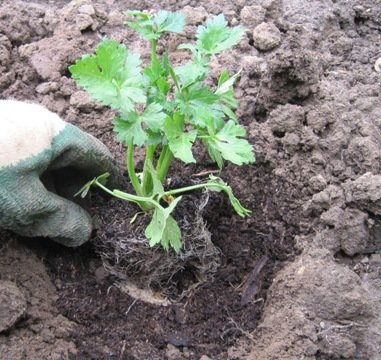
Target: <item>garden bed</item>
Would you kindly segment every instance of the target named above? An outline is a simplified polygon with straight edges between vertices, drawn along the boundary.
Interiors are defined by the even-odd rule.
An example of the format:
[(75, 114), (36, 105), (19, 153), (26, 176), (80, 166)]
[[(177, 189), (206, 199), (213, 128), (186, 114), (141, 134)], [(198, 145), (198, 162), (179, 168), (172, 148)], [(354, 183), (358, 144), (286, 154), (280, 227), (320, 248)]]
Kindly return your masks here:
[[(83, 54), (92, 52), (103, 36), (121, 41), (147, 59), (150, 48), (131, 30), (121, 25), (125, 9), (184, 11), (190, 24), (183, 35), (191, 41), (196, 28), (210, 15), (223, 13), (232, 25), (242, 24), (249, 30), (239, 46), (213, 62), (217, 73), (226, 66), (232, 74), (242, 69), (236, 93), (240, 103), (238, 115), (256, 152), (257, 163), (240, 167), (229, 165), (219, 175), (232, 186), (236, 195), (253, 213), (250, 218), (238, 218), (222, 194), (212, 193), (202, 211), (205, 227), (216, 250), (215, 266), (205, 276), (190, 263), (174, 273), (164, 287), (152, 286), (150, 296), (158, 303), (148, 303), (138, 291), (126, 291), (126, 279), (115, 271), (110, 273), (105, 254), (108, 245), (130, 234), (130, 221), (135, 209), (121, 201), (93, 192), (91, 212), (98, 218), (99, 227), (90, 242), (77, 249), (67, 249), (44, 239), (23, 239), (7, 232), (0, 232), (0, 280), (15, 283), (25, 301), (23, 316), (14, 326), (0, 334), (0, 359), (7, 359), (246, 359), (378, 359), (381, 352), (381, 285), (379, 279), (381, 268), (381, 179), (380, 175), (381, 141), (380, 68), (375, 65), (380, 57), (381, 4), (374, 1), (304, 1), (286, 0), (230, 1), (124, 1), (102, 0), (46, 1), (4, 1), (0, 5), (0, 97), (38, 102), (103, 141), (114, 155), (120, 167), (124, 169), (124, 150), (112, 132), (112, 112), (92, 102), (71, 78), (67, 67)], [(202, 179), (204, 174), (216, 169), (201, 149), (197, 154), (197, 165), (176, 164), (169, 174), (172, 184), (182, 184)], [(176, 61), (182, 62), (181, 53), (176, 54), (177, 40), (169, 35), (162, 46), (175, 52)], [(185, 202), (197, 204), (205, 194), (197, 192), (185, 196)], [(264, 22), (277, 27), (260, 26)]]

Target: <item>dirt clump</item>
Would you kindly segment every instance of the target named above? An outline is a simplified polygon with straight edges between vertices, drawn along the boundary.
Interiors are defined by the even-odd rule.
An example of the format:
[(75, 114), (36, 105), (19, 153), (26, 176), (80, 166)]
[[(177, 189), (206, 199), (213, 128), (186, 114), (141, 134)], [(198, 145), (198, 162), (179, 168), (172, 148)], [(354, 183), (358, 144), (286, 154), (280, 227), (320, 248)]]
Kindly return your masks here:
[(0, 281), (0, 295), (1, 299), (0, 318), (0, 332), (8, 331), (17, 321), (24, 316), (26, 309), (26, 301), (23, 295), (14, 283), (7, 281)]
[[(93, 50), (104, 36), (124, 42), (134, 52), (141, 52), (143, 60), (149, 56), (149, 48), (133, 31), (122, 26), (125, 9), (184, 11), (192, 19), (183, 35), (191, 42), (198, 25), (211, 15), (223, 12), (231, 24), (243, 24), (249, 30), (239, 46), (214, 62), (216, 73), (225, 66), (231, 74), (242, 69), (236, 92), (240, 102), (238, 117), (246, 127), (257, 154), (257, 164), (238, 168), (228, 164), (221, 175), (232, 187), (245, 206), (253, 210), (253, 216), (247, 219), (236, 218), (223, 197), (214, 196), (202, 212), (214, 248), (218, 250), (219, 266), (212, 276), (181, 301), (160, 306), (146, 303), (122, 292), (114, 276), (105, 270), (106, 259), (98, 254), (115, 239), (121, 244), (130, 231), (124, 205), (94, 193), (93, 211), (101, 221), (101, 227), (90, 243), (78, 249), (65, 249), (41, 239), (20, 239), (8, 233), (0, 233), (0, 282), (12, 287), (20, 305), (0, 336), (0, 357), (6, 359), (149, 359), (301, 359), (378, 359), (381, 352), (381, 281), (380, 159), (381, 139), (380, 73), (376, 70), (380, 56), (381, 6), (378, 2), (357, 0), (317, 1), (298, 0), (170, 1), (116, 1), (110, 0), (38, 1), (5, 1), (0, 4), (0, 97), (32, 101), (43, 104), (66, 120), (96, 136), (110, 148), (123, 169), (125, 149), (115, 141), (111, 121), (114, 113), (96, 104), (75, 87), (67, 68), (78, 57)], [(187, 181), (197, 174), (214, 169), (200, 150), (197, 165), (175, 167), (169, 176), (176, 181)], [(194, 270), (189, 264), (171, 279), (174, 293), (195, 282)], [(273, 29), (275, 42), (258, 47), (257, 25)], [(185, 56), (169, 36), (158, 50), (173, 49), (179, 63)]]
[[(2, 291), (1, 296), (2, 302), (2, 332), (0, 336), (0, 353), (2, 359), (56, 359), (69, 359), (69, 353), (76, 354), (75, 345), (70, 341), (69, 336), (74, 324), (59, 313), (55, 304), (57, 297), (57, 292), (38, 253), (29, 248), (22, 243), (2, 233), (1, 243), (7, 242), (0, 250), (0, 268)], [(3, 315), (7, 311), (6, 320)]]

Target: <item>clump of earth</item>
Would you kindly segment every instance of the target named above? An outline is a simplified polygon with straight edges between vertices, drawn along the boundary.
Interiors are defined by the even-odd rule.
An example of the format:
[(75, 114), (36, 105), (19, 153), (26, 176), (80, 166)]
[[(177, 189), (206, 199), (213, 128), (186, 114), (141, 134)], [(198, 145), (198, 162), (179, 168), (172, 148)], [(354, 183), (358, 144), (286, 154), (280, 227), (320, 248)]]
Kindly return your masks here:
[[(239, 46), (213, 61), (216, 76), (225, 67), (231, 74), (242, 69), (236, 92), (240, 104), (238, 115), (257, 154), (257, 163), (240, 168), (228, 164), (221, 174), (253, 215), (247, 219), (237, 218), (223, 197), (213, 196), (202, 213), (211, 241), (219, 253), (219, 262), (212, 276), (198, 283), (191, 266), (176, 274), (173, 283), (179, 292), (187, 286), (187, 295), (176, 301), (148, 302), (131, 289), (127, 292), (119, 278), (109, 272), (99, 248), (102, 239), (111, 240), (121, 232), (111, 220), (125, 217), (124, 204), (97, 194), (93, 195), (92, 213), (99, 217), (99, 228), (89, 243), (77, 249), (65, 249), (45, 239), (25, 239), (7, 232), (0, 232), (0, 358), (9, 360), (28, 359), (248, 359), (320, 359), (379, 359), (381, 352), (381, 69), (381, 3), (368, 0), (309, 1), (305, 0), (161, 1), (123, 1), (105, 0), (39, 1), (3, 0), (0, 5), (0, 96), (39, 103), (103, 141), (111, 150), (123, 170), (124, 166), (124, 149), (114, 138), (112, 130), (112, 112), (91, 101), (85, 93), (77, 88), (67, 69), (79, 56), (93, 51), (104, 36), (124, 42), (131, 51), (141, 53), (144, 60), (149, 54), (149, 46), (130, 29), (123, 26), (123, 13), (126, 9), (183, 11), (189, 23), (182, 36), (192, 42), (197, 27), (212, 15), (223, 13), (231, 25), (241, 24), (247, 28), (246, 36)], [(197, 165), (187, 166), (177, 164), (170, 175), (176, 181), (194, 178), (214, 168), (200, 151)], [(167, 37), (159, 50), (171, 49), (177, 61), (182, 61), (175, 37)]]

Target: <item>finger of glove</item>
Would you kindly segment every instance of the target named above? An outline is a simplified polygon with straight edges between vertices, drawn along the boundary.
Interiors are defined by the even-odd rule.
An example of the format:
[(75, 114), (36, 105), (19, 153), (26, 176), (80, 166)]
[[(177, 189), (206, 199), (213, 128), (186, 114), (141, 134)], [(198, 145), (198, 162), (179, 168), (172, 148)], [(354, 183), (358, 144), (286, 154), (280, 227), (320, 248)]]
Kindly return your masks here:
[(67, 124), (60, 134), (53, 139), (53, 144), (54, 158), (48, 170), (51, 170), (68, 167), (73, 167), (79, 170), (91, 179), (92, 178), (100, 175), (105, 172), (110, 172), (110, 179), (114, 186), (122, 186), (123, 180), (119, 170), (110, 152), (102, 142), (71, 124)]
[(92, 230), (92, 220), (90, 216), (86, 211), (76, 204), (57, 195), (47, 191), (37, 176), (32, 175), (24, 177), (15, 177), (11, 183), (5, 183), (0, 190), (0, 200), (2, 200), (0, 208), (0, 227), (10, 230), (23, 236), (32, 237), (48, 237), (59, 243), (69, 247), (75, 247), (81, 245), (90, 238)]

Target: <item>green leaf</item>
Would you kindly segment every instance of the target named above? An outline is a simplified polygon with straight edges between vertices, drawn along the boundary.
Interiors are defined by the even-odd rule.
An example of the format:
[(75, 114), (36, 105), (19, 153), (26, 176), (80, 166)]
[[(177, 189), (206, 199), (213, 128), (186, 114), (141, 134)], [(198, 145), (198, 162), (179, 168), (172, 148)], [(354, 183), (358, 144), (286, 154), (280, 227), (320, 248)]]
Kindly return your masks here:
[(129, 113), (116, 117), (113, 122), (114, 126), (114, 130), (117, 134), (117, 139), (127, 145), (132, 139), (134, 144), (135, 145), (142, 146), (146, 142), (148, 138), (147, 133), (143, 130), (141, 118), (138, 113), (134, 112), (129, 112)]
[(235, 97), (233, 85), (240, 74), (240, 71), (236, 74), (229, 78), (228, 70), (224, 70), (219, 77), (218, 86), (215, 93), (219, 98), (219, 102), (221, 109), (225, 114), (228, 118), (238, 122), (237, 118), (235, 114), (232, 110), (238, 108), (238, 102)]
[(213, 120), (213, 117), (217, 116), (215, 104), (219, 97), (213, 93), (208, 87), (200, 85), (197, 83), (190, 86), (184, 91), (176, 93), (176, 100), (178, 104), (181, 114), (188, 117), (188, 121), (192, 124), (202, 127), (206, 127), (209, 121)]
[(251, 215), (251, 211), (243, 207), (240, 202), (235, 196), (230, 186), (224, 182), (221, 178), (210, 175), (209, 180), (207, 184), (215, 185), (211, 187), (207, 186), (209, 190), (218, 192), (223, 191), (227, 194), (232, 205), (235, 210), (239, 216), (243, 217)]
[(231, 108), (223, 104), (220, 104), (221, 109), (228, 118), (232, 120), (236, 123), (238, 123), (238, 119), (236, 115), (231, 109)]
[(168, 117), (165, 123), (165, 133), (167, 137), (170, 149), (175, 157), (181, 160), (186, 163), (195, 163), (196, 161), (193, 156), (192, 151), (193, 142), (194, 142), (197, 136), (197, 130), (194, 130), (186, 132), (184, 129), (184, 118), (179, 114), (175, 112), (173, 118)]
[(179, 66), (174, 69), (175, 73), (179, 78), (181, 82), (181, 87), (183, 88), (187, 87), (193, 83), (203, 81), (209, 73), (209, 69), (201, 64), (192, 62), (181, 66)]
[(157, 173), (151, 161), (146, 161), (145, 164), (148, 170), (148, 172), (152, 180), (152, 192), (151, 196), (155, 197), (161, 197), (164, 193), (164, 189), (162, 184), (158, 177)]
[(228, 91), (232, 90), (234, 84), (241, 72), (241, 70), (237, 73), (232, 76), (233, 77), (229, 77), (229, 74), (227, 70), (224, 70), (221, 74), (218, 81), (218, 86), (214, 94), (221, 95), (228, 92)]
[(96, 182), (98, 182), (103, 185), (105, 185), (107, 182), (110, 175), (111, 174), (107, 172), (91, 180), (81, 187), (81, 189), (73, 196), (75, 197), (79, 195), (83, 198), (87, 195), (91, 187), (96, 185)]
[(176, 12), (160, 11), (153, 17), (154, 24), (156, 25), (156, 29), (157, 33), (171, 32), (176, 33), (180, 33), (183, 31), (185, 24), (185, 16), (181, 13)]
[(155, 58), (151, 60), (151, 66), (145, 68), (144, 71), (147, 76), (149, 76), (150, 79), (153, 84), (161, 77), (165, 74), (165, 70), (161, 63), (159, 59)]
[(92, 98), (112, 108), (127, 112), (133, 110), (136, 103), (144, 103), (146, 100), (143, 77), (141, 74), (140, 61), (139, 55), (129, 54), (125, 46), (115, 41), (106, 39), (97, 47), (95, 55), (85, 55), (73, 65), (69, 67), (71, 73), (77, 84), (87, 90)]
[(148, 106), (140, 117), (142, 122), (143, 122), (147, 125), (149, 129), (155, 132), (158, 132), (162, 130), (164, 126), (164, 122), (167, 116), (163, 111), (163, 107), (159, 104), (155, 103), (152, 103), (148, 105)]
[[(175, 198), (167, 208), (163, 208), (162, 206), (157, 206), (154, 211), (152, 219), (145, 231), (145, 236), (149, 239), (149, 243), (151, 247), (155, 246), (157, 244), (161, 243), (166, 250), (168, 249), (168, 244), (174, 244), (176, 252), (180, 251), (181, 243), (181, 232), (176, 222), (170, 214), (174, 209), (182, 197), (180, 196)], [(180, 242), (180, 247), (178, 245)]]
[(127, 16), (131, 16), (135, 18), (134, 21), (126, 21), (124, 24), (129, 26), (134, 29), (138, 32), (145, 38), (149, 40), (157, 39), (159, 36), (155, 33), (154, 28), (154, 24), (152, 19), (152, 15), (136, 10), (129, 10), (124, 13)]
[(197, 84), (195, 84), (195, 85), (187, 89), (188, 91), (184, 98), (185, 98), (186, 101), (196, 103), (210, 104), (214, 104), (217, 99), (218, 101), (218, 96), (215, 95), (208, 87)]
[(196, 45), (188, 43), (184, 43), (186, 44), (180, 44), (178, 47), (178, 49), (183, 50), (190, 50), (195, 56), (197, 52), (197, 48)]
[(179, 33), (183, 31), (185, 24), (185, 19), (184, 14), (165, 11), (160, 11), (154, 15), (150, 15), (136, 10), (134, 11), (129, 11), (125, 12), (125, 15), (135, 17), (134, 21), (128, 21), (124, 23), (137, 31), (145, 38), (149, 40), (155, 40), (159, 39), (162, 34), (168, 32)]
[(146, 130), (146, 131), (148, 138), (146, 141), (146, 146), (157, 145), (163, 144), (165, 141), (165, 135), (160, 132), (154, 132), (149, 129)]
[(140, 20), (148, 20), (152, 18), (152, 15), (145, 13), (139, 10), (127, 10), (124, 14), (128, 16), (129, 15), (140, 18)]
[(231, 109), (236, 109), (238, 106), (238, 102), (235, 97), (233, 89), (230, 89), (230, 90), (220, 95), (219, 96), (219, 103), (222, 105), (228, 106)]
[(196, 44), (198, 51), (199, 51), (207, 55), (213, 55), (223, 51), (229, 49), (238, 43), (243, 37), (246, 31), (243, 27), (239, 26), (231, 28), (226, 21), (223, 14), (214, 17), (207, 22), (206, 26), (199, 26), (197, 32), (197, 44)]
[(169, 215), (166, 222), (166, 225), (163, 232), (161, 243), (163, 245), (164, 249), (168, 249), (170, 245), (173, 249), (174, 249), (176, 253), (179, 253), (181, 249), (182, 245), (181, 238), (181, 231), (175, 219), (170, 215)]
[(171, 87), (168, 81), (170, 63), (169, 65), (168, 55), (164, 55), (162, 59), (153, 58), (151, 62), (151, 66), (144, 69), (144, 73), (149, 77), (150, 83), (148, 102), (155, 102), (160, 103), (163, 107), (169, 102), (167, 98), (168, 93)]
[(162, 111), (163, 109), (161, 105), (156, 103), (152, 103), (146, 108), (142, 114), (138, 114), (136, 111), (132, 111), (115, 118), (113, 122), (114, 124), (114, 131), (118, 133), (117, 139), (127, 144), (133, 139), (134, 146), (135, 145), (141, 146), (147, 142), (148, 136), (146, 129), (151, 130), (150, 138), (152, 138), (153, 134), (159, 132), (163, 129), (165, 118), (168, 116)]
[(208, 144), (214, 151), (218, 151), (224, 159), (228, 160), (235, 164), (240, 165), (247, 164), (255, 162), (255, 156), (252, 147), (246, 139), (242, 139), (246, 134), (245, 129), (241, 125), (235, 124), (233, 120), (229, 120), (225, 125), (218, 133), (207, 140)]
[(218, 82), (218, 87), (221, 87), (222, 84), (226, 82), (229, 78), (229, 74), (227, 69), (225, 69), (221, 72)]
[(230, 77), (228, 71), (224, 70), (221, 74), (219, 79), (217, 88), (215, 93), (219, 98), (219, 104), (221, 109), (228, 118), (234, 120), (237, 124), (238, 120), (233, 110), (238, 107), (238, 102), (234, 95), (234, 90), (233, 85), (240, 73), (240, 72)]
[(156, 84), (161, 93), (165, 96), (167, 95), (170, 89), (170, 86), (166, 78), (165, 77), (161, 77), (157, 80)]
[(217, 165), (219, 169), (223, 169), (224, 165), (224, 160), (220, 152), (211, 145), (208, 140), (205, 140), (204, 143), (208, 151), (208, 153), (210, 157)]

